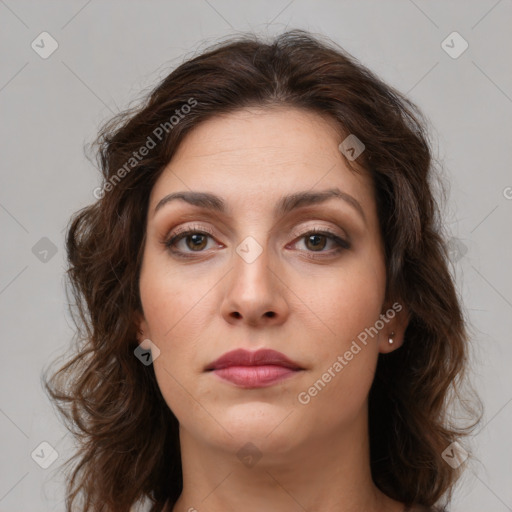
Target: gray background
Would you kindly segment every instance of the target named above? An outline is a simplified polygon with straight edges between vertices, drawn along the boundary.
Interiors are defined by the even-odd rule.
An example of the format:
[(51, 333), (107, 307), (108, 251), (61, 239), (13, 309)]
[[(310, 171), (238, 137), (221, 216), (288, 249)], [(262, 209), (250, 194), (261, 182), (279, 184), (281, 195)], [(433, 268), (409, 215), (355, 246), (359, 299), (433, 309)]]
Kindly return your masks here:
[[(512, 342), (512, 274), (510, 270), (512, 202), (511, 144), (512, 126), (512, 74), (510, 64), (512, 44), (512, 0), (452, 1), (328, 1), (284, 0), (241, 2), (233, 0), (151, 1), (29, 1), (0, 0), (0, 43), (1, 175), (0, 202), (1, 244), (0, 289), (2, 364), (0, 375), (0, 511), (63, 511), (63, 479), (54, 469), (71, 453), (72, 441), (58, 421), (40, 386), (41, 368), (67, 348), (73, 335), (64, 292), (65, 255), (62, 236), (71, 213), (95, 200), (91, 192), (100, 182), (98, 172), (84, 156), (83, 144), (92, 141), (101, 122), (139, 96), (178, 63), (223, 36), (244, 30), (273, 35), (288, 28), (303, 28), (329, 36), (387, 81), (409, 95), (425, 111), (434, 128), (435, 153), (443, 163), (445, 179), (450, 183), (450, 196), (444, 212), (453, 247), (454, 271), (472, 328), (473, 380), (485, 403), (486, 413), (481, 429), (464, 446), (476, 460), (466, 461), (466, 477), (456, 491), (452, 512), (512, 511), (512, 446), (510, 437), (512, 414)], [(57, 463), (43, 470), (30, 456), (44, 440), (59, 452)], [(45, 30), (58, 42), (58, 49), (44, 60), (30, 45)], [(468, 50), (453, 59), (440, 44), (455, 30), (469, 43)], [(448, 39), (452, 53), (462, 48), (457, 40)]]

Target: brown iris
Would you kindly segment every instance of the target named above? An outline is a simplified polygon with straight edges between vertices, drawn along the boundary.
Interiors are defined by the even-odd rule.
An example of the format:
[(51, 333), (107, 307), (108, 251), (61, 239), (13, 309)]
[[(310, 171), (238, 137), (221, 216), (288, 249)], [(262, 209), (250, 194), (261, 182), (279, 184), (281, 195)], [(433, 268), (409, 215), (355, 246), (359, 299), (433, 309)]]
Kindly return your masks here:
[[(320, 250), (325, 248), (326, 240), (326, 235), (314, 234), (313, 235), (309, 235), (306, 239), (306, 246), (309, 248), (307, 249), (312, 248), (312, 250), (317, 251), (315, 250), (321, 249)], [(312, 242), (312, 246), (310, 247), (308, 242)], [(322, 240), (323, 238), (323, 242), (322, 244)]]
[[(207, 243), (207, 235), (201, 234), (191, 234), (186, 237), (186, 243), (188, 248), (194, 251), (203, 250)], [(189, 243), (189, 241), (192, 241), (192, 244)]]

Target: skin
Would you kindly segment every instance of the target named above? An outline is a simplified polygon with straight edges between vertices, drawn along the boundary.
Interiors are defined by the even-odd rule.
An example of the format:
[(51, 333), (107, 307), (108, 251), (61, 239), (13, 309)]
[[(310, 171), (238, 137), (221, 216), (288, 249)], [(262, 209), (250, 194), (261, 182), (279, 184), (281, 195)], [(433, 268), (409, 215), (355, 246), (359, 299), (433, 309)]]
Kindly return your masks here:
[[(144, 314), (137, 318), (142, 340), (149, 339), (160, 351), (152, 363), (164, 399), (179, 421), (184, 487), (173, 512), (192, 511), (207, 512), (279, 510), (285, 512), (321, 511), (326, 512), (401, 512), (405, 507), (377, 490), (370, 475), (367, 400), (379, 355), (400, 348), (408, 318), (405, 306), (362, 348), (308, 404), (299, 403), (298, 394), (308, 390), (367, 327), (373, 326), (392, 304), (385, 301), (385, 264), (372, 181), (365, 171), (356, 173), (348, 167), (338, 147), (344, 137), (332, 120), (307, 111), (281, 107), (245, 109), (205, 121), (189, 133), (151, 191), (145, 246), (139, 285)], [(245, 390), (203, 369), (222, 354), (237, 348), (252, 350), (270, 348), (281, 352), (305, 369), (269, 387)], [(365, 217), (347, 201), (334, 198), (275, 217), (273, 207), (283, 195), (305, 191), (314, 192), (336, 188), (358, 200)], [(228, 210), (223, 215), (176, 199), (154, 212), (157, 203), (169, 193), (192, 190), (213, 193), (223, 198)], [(213, 232), (199, 239), (199, 251), (189, 235), (173, 247), (192, 258), (180, 258), (163, 244), (180, 227)], [(256, 240), (263, 252), (250, 264), (235, 251), (248, 236)], [(336, 253), (337, 244), (321, 236), (316, 241), (305, 235), (313, 228), (330, 231), (351, 243)], [(236, 453), (250, 441), (261, 458), (250, 467)], [(387, 339), (394, 331), (392, 346)]]

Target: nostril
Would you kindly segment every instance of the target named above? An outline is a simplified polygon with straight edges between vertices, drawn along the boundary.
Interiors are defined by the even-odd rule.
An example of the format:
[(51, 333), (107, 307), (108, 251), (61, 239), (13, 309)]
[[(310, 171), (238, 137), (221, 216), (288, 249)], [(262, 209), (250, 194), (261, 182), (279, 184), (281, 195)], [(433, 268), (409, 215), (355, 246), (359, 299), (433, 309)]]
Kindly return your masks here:
[[(276, 313), (272, 311), (269, 311), (265, 313), (264, 316), (271, 318), (275, 317), (276, 315)], [(238, 319), (242, 318), (242, 316), (239, 312), (235, 311), (231, 313), (231, 316)]]

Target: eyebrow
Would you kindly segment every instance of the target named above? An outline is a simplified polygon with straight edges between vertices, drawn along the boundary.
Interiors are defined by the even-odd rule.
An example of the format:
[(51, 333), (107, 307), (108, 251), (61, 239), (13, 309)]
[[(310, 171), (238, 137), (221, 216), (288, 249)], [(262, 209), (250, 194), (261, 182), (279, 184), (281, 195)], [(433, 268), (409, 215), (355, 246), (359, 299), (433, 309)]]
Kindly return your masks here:
[[(336, 198), (344, 201), (357, 211), (366, 223), (366, 217), (363, 209), (360, 203), (352, 196), (336, 188), (326, 190), (317, 192), (303, 191), (284, 196), (278, 201), (274, 209), (274, 216), (282, 216), (290, 212), (295, 209), (322, 203), (328, 201), (329, 199)], [(182, 200), (194, 206), (215, 211), (225, 214), (227, 210), (225, 201), (220, 197), (214, 194), (204, 192), (186, 191), (182, 191), (169, 194), (162, 198), (155, 207), (154, 214), (167, 204), (176, 200)]]

